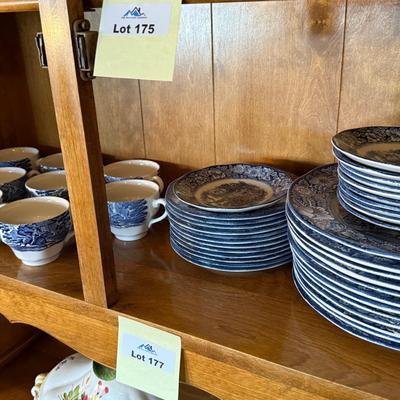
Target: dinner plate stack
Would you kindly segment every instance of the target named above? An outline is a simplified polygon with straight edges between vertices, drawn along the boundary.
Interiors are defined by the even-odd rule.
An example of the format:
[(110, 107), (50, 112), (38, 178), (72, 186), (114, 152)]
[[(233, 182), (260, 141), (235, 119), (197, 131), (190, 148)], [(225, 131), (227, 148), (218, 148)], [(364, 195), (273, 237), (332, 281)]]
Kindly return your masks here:
[(294, 277), (297, 288), (309, 305), (326, 318), (347, 332), (364, 339), (400, 351), (400, 232), (381, 228), (356, 217), (340, 206), (336, 194), (338, 183), (337, 164), (317, 168), (295, 181), (288, 192), (287, 211), (289, 236), (294, 258)]
[(177, 254), (191, 263), (214, 270), (233, 272), (247, 272), (268, 269), (286, 264), (292, 259), (287, 234), (287, 224), (285, 216), (285, 201), (287, 190), (292, 182), (292, 178), (288, 173), (266, 165), (240, 164), (229, 164), (210, 167), (188, 173), (170, 184), (166, 193), (166, 204), (170, 225), (170, 237), (171, 245)]
[(344, 131), (336, 135), (333, 139), (334, 152), (339, 164), (338, 170), (339, 178), (338, 196), (341, 204), (346, 210), (360, 218), (372, 223), (389, 229), (400, 230), (400, 127), (368, 127)]

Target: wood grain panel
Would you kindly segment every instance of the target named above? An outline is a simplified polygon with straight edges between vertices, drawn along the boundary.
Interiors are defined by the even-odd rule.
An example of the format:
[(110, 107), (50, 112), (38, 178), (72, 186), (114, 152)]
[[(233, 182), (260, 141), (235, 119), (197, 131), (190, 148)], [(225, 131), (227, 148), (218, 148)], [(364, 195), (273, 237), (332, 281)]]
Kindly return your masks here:
[(15, 20), (15, 15), (11, 14), (0, 14), (0, 51), (2, 55), (0, 58), (0, 147), (6, 147), (20, 145), (36, 145), (35, 131), (31, 106), (29, 102), (29, 94), (26, 82), (26, 77), (23, 60), (18, 39), (18, 27)]
[(33, 115), (33, 120), (36, 133), (36, 141), (38, 145), (43, 145), (56, 147), (60, 147), (57, 127), (48, 73), (48, 70), (40, 67), (34, 39), (37, 32), (41, 32), (41, 28), (40, 17), (38, 13), (20, 13), (16, 15), (16, 20), (18, 27), (19, 40), (24, 61), (24, 65), (26, 73), (26, 81), (29, 93), (29, 99)]
[[(141, 158), (145, 157), (141, 108), (138, 80), (103, 78), (97, 78), (93, 81), (93, 85), (96, 107), (102, 153), (122, 159)], [(101, 10), (97, 9), (92, 12), (86, 12), (85, 17), (91, 22), (92, 30), (98, 30), (100, 21)]]
[(146, 156), (150, 158), (191, 167), (197, 167), (211, 164), (215, 161), (214, 150), (213, 111), (211, 35), (210, 5), (190, 5), (183, 6), (176, 59), (176, 64), (173, 82), (140, 81), (143, 110)]
[(346, 27), (341, 100), (339, 124), (339, 130), (362, 126), (375, 125), (400, 125), (400, 1), (386, 0), (377, 1), (371, 0), (348, 0), (347, 22)]
[(345, 0), (324, 1), (300, 0), (296, 1), (212, 5), (213, 19), (215, 70), (215, 103), (216, 153), (218, 162), (253, 161), (270, 162), (290, 166), (291, 162), (310, 164), (332, 161), (330, 138), (336, 131), (345, 8)]

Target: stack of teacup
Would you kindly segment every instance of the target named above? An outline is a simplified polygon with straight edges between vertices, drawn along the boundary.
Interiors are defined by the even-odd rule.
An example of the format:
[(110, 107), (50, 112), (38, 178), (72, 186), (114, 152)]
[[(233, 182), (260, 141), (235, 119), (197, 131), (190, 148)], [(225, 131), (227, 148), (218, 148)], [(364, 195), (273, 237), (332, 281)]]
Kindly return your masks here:
[[(0, 150), (0, 185), (2, 206), (0, 210), (0, 239), (10, 247), (18, 258), (28, 265), (44, 265), (56, 259), (64, 246), (71, 236), (71, 222), (65, 176), (63, 169), (62, 158), (60, 153), (39, 160), (39, 152), (36, 148), (28, 147), (17, 147)], [(42, 171), (52, 171), (40, 175), (38, 169)]]

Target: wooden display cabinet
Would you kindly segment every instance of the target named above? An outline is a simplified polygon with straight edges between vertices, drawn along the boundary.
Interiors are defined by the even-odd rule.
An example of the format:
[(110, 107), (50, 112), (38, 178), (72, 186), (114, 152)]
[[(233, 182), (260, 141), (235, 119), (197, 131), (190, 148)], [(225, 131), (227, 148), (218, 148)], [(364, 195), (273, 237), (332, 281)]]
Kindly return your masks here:
[[(0, 28), (1, 146), (35, 145), (45, 152), (61, 147), (64, 158), (77, 244), (65, 249), (59, 259), (38, 269), (20, 264), (6, 246), (0, 246), (0, 313), (13, 322), (20, 322), (41, 329), (80, 353), (109, 366), (115, 366), (118, 315), (124, 315), (181, 336), (183, 347), (181, 379), (223, 399), (399, 399), (400, 353), (356, 339), (333, 326), (306, 305), (293, 286), (290, 265), (270, 271), (238, 275), (214, 273), (189, 264), (177, 256), (169, 245), (167, 222), (153, 228), (145, 239), (129, 243), (113, 241), (109, 228), (102, 171), (103, 159), (148, 157), (162, 162), (161, 174), (168, 182), (190, 168), (233, 161), (270, 162), (300, 174), (314, 165), (334, 161), (330, 149), (330, 137), (343, 128), (375, 124), (400, 124), (399, 103), (400, 41), (398, 27), (400, 8), (399, 1), (355, 0), (291, 0), (221, 4), (213, 3), (184, 5), (177, 54), (177, 64), (173, 83), (96, 78), (93, 82), (82, 80), (76, 66), (71, 30), (73, 22), (84, 17), (84, 10), (101, 6), (101, 1), (59, 0), (0, 1)], [(36, 31), (43, 31), (49, 71), (39, 69), (33, 41)], [(99, 12), (85, 13), (95, 27)]]

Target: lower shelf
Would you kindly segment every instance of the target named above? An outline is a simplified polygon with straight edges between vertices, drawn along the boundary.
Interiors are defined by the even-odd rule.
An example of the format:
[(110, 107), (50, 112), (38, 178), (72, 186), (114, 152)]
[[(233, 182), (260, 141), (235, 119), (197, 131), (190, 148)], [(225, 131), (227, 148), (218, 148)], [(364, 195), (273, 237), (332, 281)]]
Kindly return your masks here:
[[(200, 354), (206, 350), (206, 356), (264, 376), (269, 374), (279, 380), (281, 366), (285, 369), (287, 376), (292, 376), (290, 371), (304, 373), (304, 385), (312, 385), (305, 376), (320, 378), (372, 394), (394, 399), (400, 398), (400, 353), (368, 343), (345, 333), (321, 317), (305, 304), (297, 292), (292, 281), (290, 265), (269, 271), (244, 274), (229, 274), (212, 272), (189, 264), (176, 255), (170, 247), (168, 239), (168, 223), (163, 223), (154, 227), (146, 238), (136, 242), (127, 243), (115, 241), (114, 248), (120, 299), (112, 310), (155, 324), (183, 335), (191, 344), (191, 351)], [(44, 267), (28, 267), (18, 264), (8, 248), (0, 245), (0, 274), (15, 279), (77, 299), (82, 299), (82, 291), (79, 278), (79, 268), (74, 247), (67, 248), (60, 259)], [(108, 324), (112, 324), (112, 337), (115, 341), (116, 319), (109, 311), (86, 305), (81, 313), (88, 313)], [(114, 343), (95, 343), (99, 347), (109, 346), (109, 352), (115, 351)], [(0, 312), (7, 314), (7, 310), (0, 303)], [(7, 283), (0, 278), (0, 284), (4, 287)], [(88, 334), (82, 330), (82, 341)], [(60, 302), (57, 306), (62, 308), (64, 303)]]

